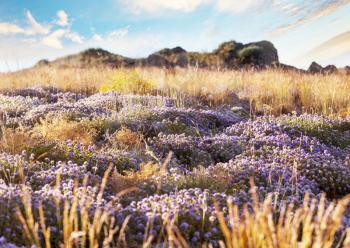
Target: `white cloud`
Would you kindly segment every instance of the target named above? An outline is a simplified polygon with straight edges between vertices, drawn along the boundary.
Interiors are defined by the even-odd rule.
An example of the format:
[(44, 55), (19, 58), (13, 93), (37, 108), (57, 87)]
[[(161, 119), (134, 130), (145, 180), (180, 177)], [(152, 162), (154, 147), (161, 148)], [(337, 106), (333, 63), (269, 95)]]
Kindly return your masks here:
[(347, 54), (350, 54), (350, 31), (348, 31), (337, 35), (326, 41), (314, 48), (303, 56), (303, 59), (309, 61), (313, 60), (318, 61), (324, 61), (329, 60), (332, 58)]
[(54, 32), (47, 36), (42, 39), (41, 44), (42, 44), (49, 47), (57, 49), (62, 49), (63, 47), (61, 40), (61, 38), (65, 35), (66, 31), (67, 30), (61, 29), (55, 31)]
[(59, 10), (57, 13), (57, 17), (59, 18), (57, 22), (56, 22), (58, 25), (63, 27), (68, 25), (69, 23), (68, 16), (65, 12), (64, 10)]
[(114, 30), (104, 35), (96, 33), (94, 28), (91, 28), (93, 34), (89, 40), (89, 42), (99, 42), (108, 40), (109, 41), (114, 41), (123, 39), (127, 37), (129, 33), (129, 26), (127, 26), (127, 27)]
[(65, 36), (64, 34), (65, 38), (66, 38), (70, 40), (75, 43), (82, 44), (83, 42), (83, 38), (77, 33), (70, 30), (68, 30), (65, 32)]
[(14, 24), (8, 23), (0, 23), (0, 34), (13, 34), (24, 33), (24, 29), (23, 29), (20, 27)]
[(225, 11), (242, 12), (252, 8), (263, 4), (269, 1), (264, 0), (243, 0), (245, 1), (237, 0), (217, 0), (216, 3), (216, 8), (220, 11)]
[[(81, 44), (83, 43), (83, 37), (81, 37), (79, 33), (72, 31), (69, 27), (65, 29), (62, 28), (55, 31), (51, 32), (51, 26), (41, 24), (33, 17), (32, 13), (28, 9), (25, 13), (28, 25), (27, 27), (21, 27), (15, 24), (6, 22), (0, 23), (0, 34), (7, 35), (11, 34), (18, 35), (23, 35), (21, 36), (16, 36), (17, 39), (24, 41), (29, 44), (30, 43), (35, 43), (34, 41), (42, 40), (38, 43), (47, 47), (58, 49), (62, 49), (63, 47), (62, 39), (64, 38), (74, 43)], [(55, 25), (63, 26), (67, 26), (69, 24), (67, 15), (62, 9), (56, 13), (59, 18)], [(125, 31), (120, 30), (120, 35), (124, 35)], [(24, 36), (27, 36), (31, 38), (25, 38)]]
[(49, 26), (45, 26), (36, 21), (36, 20), (32, 15), (30, 11), (26, 11), (26, 13), (25, 13), (28, 23), (31, 26), (25, 30), (25, 33), (28, 35), (44, 34), (48, 34), (50, 32), (50, 28)]
[(142, 12), (146, 12), (156, 14), (162, 13), (162, 11), (170, 11), (191, 12), (204, 5), (210, 5), (214, 6), (216, 10), (223, 12), (231, 11), (236, 12), (242, 12), (254, 7), (261, 5), (261, 4), (270, 2), (271, 0), (214, 0), (164, 0), (160, 1), (156, 0), (119, 0), (119, 2), (125, 6), (129, 10), (136, 14), (140, 14)]
[(12, 23), (0, 23), (0, 34), (22, 34), (30, 36), (41, 34), (41, 35), (45, 35), (49, 33), (51, 28), (52, 27), (43, 25), (36, 21), (36, 20), (33, 16), (30, 11), (26, 11), (25, 15), (27, 19), (27, 24), (28, 22), (29, 26), (24, 28)]
[(128, 35), (129, 29), (128, 31), (128, 27), (124, 28), (123, 28), (111, 31), (108, 35), (108, 38), (122, 38)]
[(190, 12), (194, 10), (201, 5), (206, 2), (209, 0), (160, 0), (162, 1), (156, 0), (128, 0), (124, 1), (120, 0), (119, 1), (130, 10), (135, 13), (138, 14), (141, 12), (157, 13), (160, 11), (167, 10), (187, 12)]
[(49, 47), (57, 49), (62, 49), (63, 47), (62, 39), (65, 38), (73, 42), (78, 44), (82, 44), (83, 43), (83, 39), (79, 34), (68, 29), (58, 29), (45, 37), (42, 39), (41, 44), (42, 44)]
[[(85, 40), (83, 44), (79, 45), (81, 51), (84, 48), (99, 47), (107, 50), (111, 52), (125, 56), (132, 57), (140, 57), (147, 56), (151, 53), (159, 49), (164, 48), (169, 39), (173, 40), (171, 37), (162, 35), (163, 34), (148, 31), (136, 32), (129, 32), (129, 27), (124, 27), (105, 34), (101, 34), (93, 32), (92, 36)], [(178, 40), (173, 42), (179, 44)]]
[[(286, 7), (284, 9), (284, 10), (289, 11), (293, 10), (299, 12), (298, 18), (277, 27), (272, 34), (275, 35), (279, 35), (296, 28), (311, 22), (316, 21), (323, 17), (327, 16), (335, 12), (342, 7), (349, 4), (350, 0), (325, 0), (321, 2), (306, 2), (309, 4), (303, 3), (297, 5)], [(304, 9), (304, 12), (299, 11), (300, 9)], [(283, 10), (283, 7), (281, 9)]]
[(94, 34), (92, 37), (92, 40), (98, 42), (102, 41), (102, 36), (98, 34)]

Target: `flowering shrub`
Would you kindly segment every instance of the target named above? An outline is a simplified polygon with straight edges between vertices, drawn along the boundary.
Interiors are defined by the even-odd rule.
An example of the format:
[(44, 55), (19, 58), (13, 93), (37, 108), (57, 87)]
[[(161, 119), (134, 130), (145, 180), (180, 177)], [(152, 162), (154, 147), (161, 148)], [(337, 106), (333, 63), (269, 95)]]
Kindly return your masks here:
[[(155, 96), (129, 95), (111, 92), (88, 95), (43, 89), (27, 89), (0, 96), (4, 128), (0, 139), (0, 247), (33, 246), (40, 247), (75, 246), (72, 244), (123, 246), (175, 245), (176, 241), (188, 247), (200, 247), (203, 243), (219, 248), (222, 241), (229, 246), (240, 240), (247, 246), (245, 241), (265, 245), (268, 239), (275, 245), (284, 241), (281, 232), (290, 233), (290, 242), (303, 244), (307, 247), (330, 247), (340, 241), (347, 247), (350, 242), (349, 236), (342, 236), (343, 231), (350, 226), (350, 213), (347, 206), (350, 183), (349, 119), (334, 119), (313, 115), (301, 115), (265, 116), (249, 119), (224, 106), (218, 109), (197, 106), (193, 108), (179, 108), (171, 103), (172, 99)], [(243, 232), (247, 230), (258, 230), (264, 238)], [(329, 231), (322, 230), (325, 222)], [(315, 214), (316, 204), (321, 210)], [(286, 204), (293, 204), (286, 210)], [(314, 199), (310, 204), (309, 197)]]

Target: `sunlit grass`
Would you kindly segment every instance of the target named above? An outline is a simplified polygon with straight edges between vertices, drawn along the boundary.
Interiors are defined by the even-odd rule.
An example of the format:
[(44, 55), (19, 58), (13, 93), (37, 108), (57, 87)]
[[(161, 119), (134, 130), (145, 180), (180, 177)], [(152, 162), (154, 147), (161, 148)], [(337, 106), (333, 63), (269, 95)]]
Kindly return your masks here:
[(56, 87), (61, 89), (82, 92), (95, 92), (99, 90), (116, 90), (124, 93), (128, 92), (132, 93), (161, 95), (175, 97), (180, 104), (190, 96), (197, 97), (211, 104), (219, 104), (232, 101), (231, 93), (235, 93), (241, 100), (245, 100), (255, 111), (268, 111), (274, 114), (278, 114), (293, 111), (345, 116), (350, 114), (350, 76), (342, 73), (326, 75), (318, 74), (314, 75), (295, 72), (270, 69), (262, 71), (232, 71), (208, 70), (192, 68), (186, 69), (171, 69), (173, 70), (154, 68), (120, 69), (97, 68), (83, 69), (43, 67), (14, 73), (6, 73), (0, 74), (0, 89), (11, 89), (35, 86), (45, 86)]

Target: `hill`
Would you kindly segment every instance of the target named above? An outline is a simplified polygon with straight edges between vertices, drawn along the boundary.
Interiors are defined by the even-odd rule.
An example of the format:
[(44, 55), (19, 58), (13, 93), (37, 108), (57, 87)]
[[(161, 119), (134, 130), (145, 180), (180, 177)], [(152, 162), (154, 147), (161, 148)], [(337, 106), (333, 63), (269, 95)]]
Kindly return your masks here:
[(39, 61), (36, 66), (71, 67), (83, 68), (90, 67), (102, 67), (106, 66), (115, 68), (124, 67), (150, 66), (171, 68), (178, 67), (196, 66), (202, 68), (222, 68), (235, 69), (245, 67), (264, 68), (272, 65), (279, 64), (278, 59), (278, 54), (277, 50), (271, 42), (267, 41), (262, 41), (245, 44), (234, 41), (229, 41), (223, 43), (216, 49), (211, 52), (189, 52), (179, 46), (171, 49), (166, 48), (151, 54), (145, 58), (135, 59), (126, 57), (98, 48), (91, 48), (76, 54), (56, 59), (52, 61), (44, 60)]

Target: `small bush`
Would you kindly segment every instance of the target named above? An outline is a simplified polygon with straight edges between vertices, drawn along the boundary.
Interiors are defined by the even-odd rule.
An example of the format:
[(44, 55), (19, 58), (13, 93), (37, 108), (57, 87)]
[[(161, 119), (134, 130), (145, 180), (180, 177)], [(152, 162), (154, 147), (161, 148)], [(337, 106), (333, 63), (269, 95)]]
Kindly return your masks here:
[(315, 116), (307, 119), (308, 115), (295, 116), (291, 116), (284, 116), (279, 118), (281, 124), (286, 126), (290, 128), (293, 128), (301, 132), (302, 134), (317, 138), (317, 139), (326, 144), (333, 145), (339, 147), (344, 148), (350, 145), (350, 121), (340, 121), (323, 118)]
[(79, 142), (85, 145), (93, 143), (100, 139), (106, 129), (106, 123), (104, 120), (98, 119), (92, 121), (88, 120), (84, 120), (79, 122), (74, 121), (70, 121), (59, 119), (55, 119), (51, 121), (44, 121), (39, 125), (35, 127), (35, 130), (44, 137), (47, 141), (62, 141), (71, 140), (75, 142)]
[(239, 51), (238, 55), (240, 60), (243, 64), (248, 64), (253, 63), (256, 58), (260, 56), (262, 49), (256, 46), (248, 46)]
[(111, 143), (117, 146), (117, 148), (128, 150), (131, 149), (137, 149), (141, 148), (142, 144), (142, 136), (139, 134), (130, 130), (130, 129), (123, 127), (117, 131), (109, 140)]
[(136, 70), (127, 71), (121, 70), (117, 71), (116, 71), (109, 81), (109, 83), (104, 85), (101, 85), (99, 89), (101, 92), (112, 91), (116, 91), (122, 93), (123, 93), (146, 94), (151, 92), (155, 87), (154, 83), (151, 81), (143, 78), (138, 74)]

